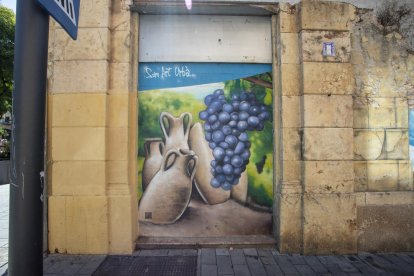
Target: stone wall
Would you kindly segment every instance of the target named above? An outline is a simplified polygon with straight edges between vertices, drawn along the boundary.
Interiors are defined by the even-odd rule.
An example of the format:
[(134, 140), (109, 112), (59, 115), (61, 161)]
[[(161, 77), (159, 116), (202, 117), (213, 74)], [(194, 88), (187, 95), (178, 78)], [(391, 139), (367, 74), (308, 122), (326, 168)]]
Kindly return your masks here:
[(382, 27), (377, 21), (377, 12), (360, 10), (358, 14), (358, 19), (352, 30), (352, 65), (355, 73), (356, 87), (354, 98), (354, 151), (355, 191), (357, 196), (358, 230), (358, 250), (363, 251), (408, 251), (414, 249), (414, 235), (411, 230), (414, 225), (414, 218), (412, 211), (414, 204), (414, 199), (412, 175), (412, 167), (409, 156), (408, 119), (408, 96), (414, 93), (414, 56), (410, 49), (410, 41), (409, 34), (401, 32), (397, 26)]
[(130, 1), (91, 0), (81, 1), (81, 5), (78, 40), (73, 42), (56, 23), (52, 22), (50, 29), (50, 44), (48, 76), (48, 155), (47, 160), (48, 182), (48, 194), (49, 251), (58, 253), (129, 253), (133, 251), (137, 234), (137, 208), (135, 172), (136, 164), (136, 77), (136, 52), (137, 18), (131, 15), (129, 9)]

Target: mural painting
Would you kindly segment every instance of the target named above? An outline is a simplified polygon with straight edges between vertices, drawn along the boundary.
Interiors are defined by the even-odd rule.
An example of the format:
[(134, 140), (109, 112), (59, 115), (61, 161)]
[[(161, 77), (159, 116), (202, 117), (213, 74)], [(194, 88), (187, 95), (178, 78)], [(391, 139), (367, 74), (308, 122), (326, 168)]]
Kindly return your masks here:
[(270, 64), (167, 63), (140, 63), (138, 140), (139, 218), (141, 236), (174, 237), (206, 237), (252, 235), (266, 235), (272, 233), (273, 175), (272, 78)]

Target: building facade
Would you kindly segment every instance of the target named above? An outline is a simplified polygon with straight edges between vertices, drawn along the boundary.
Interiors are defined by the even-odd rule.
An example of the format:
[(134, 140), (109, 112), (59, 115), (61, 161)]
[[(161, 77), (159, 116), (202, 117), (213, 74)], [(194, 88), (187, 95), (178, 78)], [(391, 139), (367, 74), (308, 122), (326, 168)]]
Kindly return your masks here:
[[(385, 26), (378, 23), (378, 13), (347, 3), (304, 0), (298, 3), (281, 3), (270, 1), (194, 1), (191, 12), (186, 9), (184, 3), (173, 1), (94, 0), (81, 2), (78, 41), (72, 41), (58, 25), (52, 22), (50, 28), (47, 112), (47, 239), (49, 252), (74, 254), (83, 253), (129, 254), (140, 244), (145, 223), (139, 223), (138, 161), (140, 106), (140, 84), (144, 81), (140, 65), (145, 62), (268, 64), (271, 69), (271, 102), (273, 113), (272, 194), (270, 215), (271, 227), (269, 234), (281, 252), (291, 252), (308, 254), (353, 253), (360, 251), (409, 251), (414, 249), (414, 198), (411, 162), (409, 156), (408, 119), (408, 98), (414, 90), (414, 57), (410, 42), (401, 28), (404, 24)], [(167, 34), (193, 31), (200, 26), (189, 41), (198, 47), (188, 47)], [(241, 54), (239, 44), (252, 45), (260, 49), (252, 56)], [(259, 37), (263, 31), (263, 41), (238, 38), (237, 34), (247, 30)], [(201, 235), (191, 240), (194, 244), (208, 242), (211, 237)], [(158, 28), (160, 20), (166, 26), (177, 24), (181, 29)], [(220, 243), (232, 238), (228, 235), (213, 237)], [(215, 19), (204, 25), (200, 22), (206, 18)], [(184, 233), (178, 241), (186, 243)]]

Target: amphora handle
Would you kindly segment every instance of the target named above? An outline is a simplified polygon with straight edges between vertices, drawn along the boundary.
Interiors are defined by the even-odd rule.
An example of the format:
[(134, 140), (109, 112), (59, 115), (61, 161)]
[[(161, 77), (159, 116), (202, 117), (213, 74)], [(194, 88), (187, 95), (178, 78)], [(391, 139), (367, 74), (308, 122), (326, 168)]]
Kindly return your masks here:
[[(188, 140), (189, 132), (190, 132), (190, 128), (192, 121), (192, 115), (190, 113), (186, 112), (180, 115), (180, 120), (181, 120), (183, 124), (184, 136), (186, 140)], [(188, 118), (187, 123), (186, 125), (186, 118)]]

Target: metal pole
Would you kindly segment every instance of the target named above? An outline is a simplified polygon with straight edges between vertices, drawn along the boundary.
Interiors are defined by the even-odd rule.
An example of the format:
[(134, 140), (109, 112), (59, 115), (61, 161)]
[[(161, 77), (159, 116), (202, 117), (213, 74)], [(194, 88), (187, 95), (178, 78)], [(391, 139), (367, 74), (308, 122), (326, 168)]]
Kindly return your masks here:
[(44, 154), (45, 120), (46, 86), (49, 17), (36, 2), (36, 0), (18, 0), (15, 38), (14, 78), (13, 107), (12, 142), (10, 200), (8, 272), (10, 276), (33, 275), (43, 275), (43, 265), (42, 230), (43, 224), (42, 212), (43, 206), (43, 186)]

